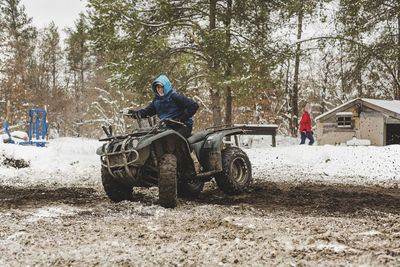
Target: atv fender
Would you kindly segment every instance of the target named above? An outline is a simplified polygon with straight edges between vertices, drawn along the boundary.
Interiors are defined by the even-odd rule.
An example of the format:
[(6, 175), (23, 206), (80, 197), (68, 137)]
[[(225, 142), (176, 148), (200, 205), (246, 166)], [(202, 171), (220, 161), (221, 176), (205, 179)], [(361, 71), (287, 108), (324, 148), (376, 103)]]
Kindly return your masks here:
[(205, 171), (213, 171), (215, 172), (222, 171), (222, 157), (221, 155), (222, 145), (224, 137), (229, 136), (240, 134), (242, 134), (245, 132), (241, 129), (231, 129), (229, 130), (218, 131), (214, 133), (209, 135), (204, 143), (202, 148), (200, 152), (200, 160), (201, 164), (205, 167)]
[(237, 129), (232, 129), (228, 130), (218, 131), (214, 133), (209, 135), (206, 140), (203, 146), (203, 148), (207, 149), (216, 150), (221, 150), (220, 147), (223, 141), (223, 138), (227, 136), (238, 135), (238, 134), (242, 134), (245, 132), (241, 129), (239, 128)]
[(174, 153), (178, 160), (178, 167), (182, 174), (185, 178), (189, 178), (196, 173), (194, 163), (191, 157), (191, 150), (187, 139), (177, 132), (173, 130), (167, 130), (157, 134), (148, 138), (144, 138), (137, 144), (136, 149), (140, 151), (142, 149), (154, 144), (156, 154), (159, 158), (164, 154)]
[(159, 140), (168, 136), (174, 135), (178, 137), (178, 139), (185, 143), (185, 146), (187, 150), (189, 153), (190, 155), (190, 149), (187, 140), (182, 135), (177, 132), (173, 130), (166, 130), (166, 131), (159, 133), (148, 138), (142, 138), (139, 142), (136, 147), (137, 150), (139, 150), (150, 145), (152, 143), (157, 140)]

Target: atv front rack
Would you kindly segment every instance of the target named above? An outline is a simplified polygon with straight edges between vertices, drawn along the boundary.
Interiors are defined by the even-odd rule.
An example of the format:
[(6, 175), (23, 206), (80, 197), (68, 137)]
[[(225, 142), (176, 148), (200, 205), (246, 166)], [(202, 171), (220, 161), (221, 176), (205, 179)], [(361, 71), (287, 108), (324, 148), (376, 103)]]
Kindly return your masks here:
[[(117, 178), (113, 170), (123, 167), (126, 173), (131, 179), (135, 179), (135, 175), (133, 175), (129, 167), (133, 165), (139, 158), (139, 152), (132, 148), (127, 148), (127, 144), (134, 140), (132, 137), (124, 139), (121, 145), (120, 151), (115, 151), (116, 148), (120, 146), (114, 146), (114, 151), (109, 152), (110, 148), (111, 142), (107, 143), (104, 148), (103, 154), (101, 156), (101, 163), (103, 167), (107, 168), (109, 174), (115, 178)], [(122, 159), (122, 163), (118, 163), (121, 161), (116, 162), (112, 159), (115, 158)], [(134, 155), (133, 160), (128, 161), (132, 154)]]
[(116, 139), (121, 139), (121, 140), (126, 138), (127, 137), (138, 137), (143, 136), (150, 133), (152, 129), (153, 128), (138, 128), (140, 129), (136, 129), (135, 132), (129, 134), (114, 136), (109, 136), (105, 138), (99, 139), (99, 141), (110, 141)]

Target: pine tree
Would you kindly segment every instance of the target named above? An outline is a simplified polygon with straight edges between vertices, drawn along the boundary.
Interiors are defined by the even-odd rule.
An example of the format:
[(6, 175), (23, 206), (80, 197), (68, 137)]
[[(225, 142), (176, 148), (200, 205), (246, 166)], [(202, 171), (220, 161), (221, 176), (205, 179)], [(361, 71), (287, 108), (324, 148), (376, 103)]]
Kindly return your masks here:
[(74, 104), (73, 111), (70, 115), (75, 122), (73, 129), (74, 129), (74, 135), (80, 136), (81, 134), (80, 128), (81, 128), (84, 115), (83, 113), (87, 108), (87, 103), (81, 100), (86, 92), (86, 83), (88, 79), (88, 76), (91, 70), (92, 63), (91, 58), (91, 53), (89, 45), (88, 25), (84, 15), (80, 14), (79, 20), (75, 22), (75, 28), (67, 30), (67, 49), (66, 47), (68, 65), (72, 76), (72, 87), (74, 94)]
[[(265, 31), (267, 27), (263, 25), (269, 18), (268, 14), (272, 9), (266, 1), (254, 0), (245, 2), (228, 0), (224, 1), (205, 0), (187, 1), (182, 0), (170, 1), (129, 1), (119, 0), (112, 3), (104, 0), (90, 0), (89, 5), (91, 9), (89, 17), (93, 26), (91, 33), (97, 51), (103, 54), (106, 65), (113, 75), (111, 80), (114, 87), (132, 89), (143, 96), (146, 102), (152, 95), (148, 82), (160, 73), (166, 73), (173, 81), (177, 88), (193, 88), (198, 94), (198, 90), (209, 91), (212, 114), (210, 118), (214, 125), (222, 123), (224, 109), (221, 105), (223, 97), (225, 104), (225, 121), (230, 123), (234, 98), (239, 95), (245, 96), (247, 91), (244, 80), (248, 80), (251, 60), (257, 57), (259, 62), (263, 61), (260, 54), (266, 54), (265, 49), (270, 39), (266, 37), (271, 30)], [(187, 64), (185, 80), (181, 74), (182, 68), (178, 64)], [(107, 22), (103, 21), (106, 16)], [(180, 61), (185, 58), (185, 62)]]
[(284, 21), (289, 21), (293, 18), (297, 19), (296, 20), (296, 37), (297, 41), (294, 53), (294, 62), (293, 85), (289, 95), (289, 109), (290, 117), (289, 124), (290, 132), (292, 136), (297, 136), (299, 119), (299, 93), (301, 89), (300, 86), (300, 70), (302, 69), (301, 64), (301, 56), (305, 54), (301, 46), (302, 35), (305, 25), (304, 21), (309, 17), (313, 17), (318, 8), (325, 3), (330, 2), (330, 0), (314, 0), (310, 1), (298, 0), (290, 0), (288, 1), (280, 1), (280, 7), (281, 15)]
[(355, 1), (345, 0), (341, 0), (338, 15), (338, 26), (341, 30), (341, 35), (346, 41), (346, 50), (348, 57), (353, 60), (349, 62), (352, 66), (348, 71), (353, 79), (353, 83), (357, 84), (359, 96), (400, 99), (400, 2), (396, 0), (384, 0), (380, 1), (366, 0)]
[(29, 107), (33, 90), (33, 86), (30, 82), (29, 74), (32, 73), (34, 42), (36, 37), (36, 30), (31, 24), (32, 19), (27, 17), (24, 6), (20, 4), (20, 0), (5, 0), (0, 3), (2, 18), (2, 25), (3, 35), (5, 39), (5, 43), (3, 43), (2, 56), (3, 60), (2, 64), (3, 76), (1, 83), (2, 98), (6, 101), (10, 101), (11, 105), (11, 112), (10, 116), (11, 120), (19, 119), (25, 121), (28, 113), (25, 107)]

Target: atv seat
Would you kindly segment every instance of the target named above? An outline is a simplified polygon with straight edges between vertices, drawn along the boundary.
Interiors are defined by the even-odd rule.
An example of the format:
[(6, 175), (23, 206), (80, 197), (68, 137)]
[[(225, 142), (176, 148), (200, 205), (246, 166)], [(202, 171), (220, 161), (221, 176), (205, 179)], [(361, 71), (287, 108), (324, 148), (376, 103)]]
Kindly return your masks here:
[(204, 131), (202, 131), (194, 133), (194, 134), (187, 139), (190, 144), (196, 143), (197, 142), (205, 138), (208, 134), (212, 133), (212, 131), (206, 130)]

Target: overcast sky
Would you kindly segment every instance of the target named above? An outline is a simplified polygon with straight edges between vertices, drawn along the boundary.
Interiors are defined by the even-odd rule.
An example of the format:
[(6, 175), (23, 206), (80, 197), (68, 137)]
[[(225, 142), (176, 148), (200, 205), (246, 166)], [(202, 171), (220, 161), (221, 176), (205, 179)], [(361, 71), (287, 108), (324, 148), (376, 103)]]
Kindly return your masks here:
[(59, 32), (66, 27), (72, 27), (74, 23), (79, 17), (79, 13), (84, 11), (87, 1), (85, 0), (21, 0), (21, 4), (25, 5), (27, 16), (33, 18), (33, 23), (36, 27), (41, 28), (48, 25), (52, 20), (58, 26)]

